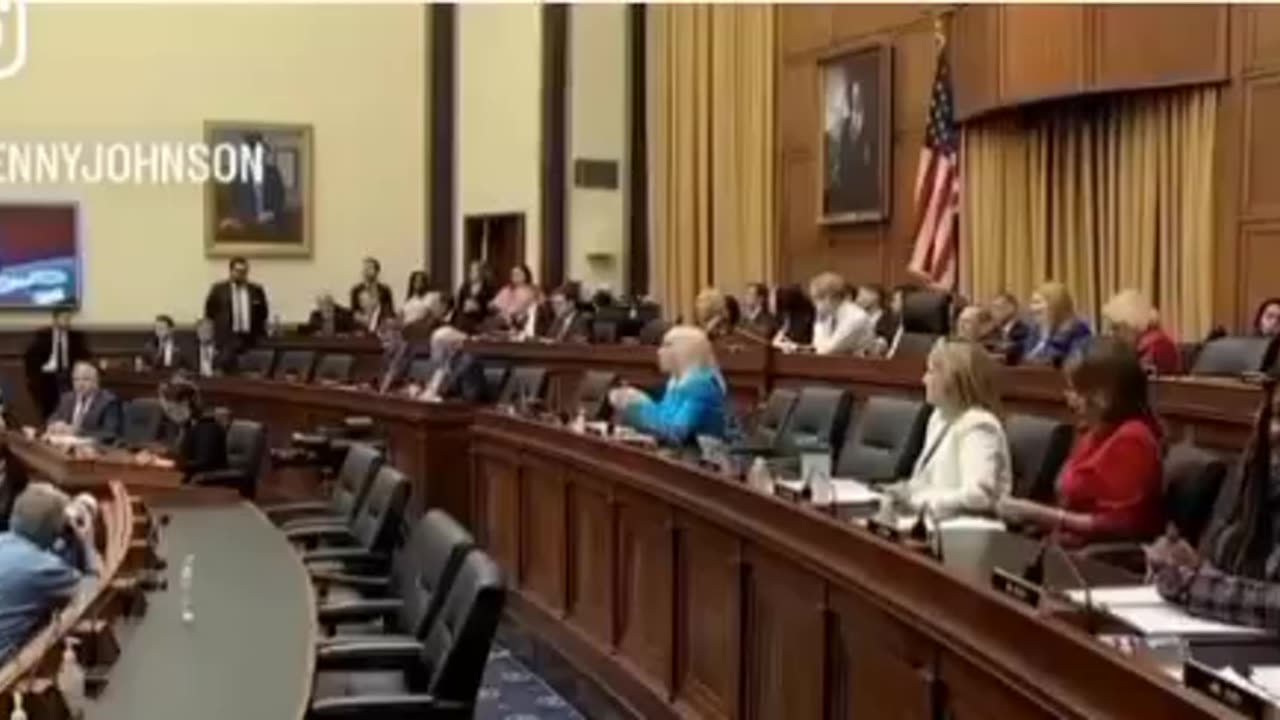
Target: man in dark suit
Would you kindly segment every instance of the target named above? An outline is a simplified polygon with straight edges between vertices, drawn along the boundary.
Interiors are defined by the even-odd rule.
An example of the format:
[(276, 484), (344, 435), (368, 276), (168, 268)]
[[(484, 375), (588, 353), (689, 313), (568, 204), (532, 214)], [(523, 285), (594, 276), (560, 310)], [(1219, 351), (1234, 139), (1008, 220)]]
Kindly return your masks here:
[(372, 257), (366, 257), (363, 261), (361, 281), (350, 289), (349, 306), (354, 310), (361, 307), (360, 302), (360, 294), (362, 290), (366, 290), (374, 296), (382, 310), (382, 315), (390, 315), (394, 313), (394, 302), (392, 292), (389, 286), (379, 281), (381, 265), (379, 261)]
[(579, 308), (579, 292), (576, 285), (566, 284), (554, 289), (549, 300), (552, 318), (542, 336), (547, 340), (553, 342), (568, 342), (581, 343), (589, 340), (590, 328), (590, 316)]
[(419, 399), (430, 401), (452, 399), (475, 403), (488, 403), (494, 400), (484, 372), (483, 364), (473, 355), (463, 351), (467, 336), (455, 328), (446, 326), (437, 330), (432, 339), (432, 360), (435, 366), (426, 387), (420, 394)]
[(214, 322), (215, 331), (220, 342), (237, 352), (251, 345), (265, 335), (269, 306), (266, 294), (261, 286), (248, 280), (249, 264), (245, 258), (237, 256), (229, 260), (229, 279), (213, 284), (208, 292), (204, 307), (204, 314)]
[(1007, 364), (1017, 364), (1021, 361), (1023, 348), (1031, 331), (1027, 323), (1020, 317), (1018, 300), (1010, 293), (1001, 291), (992, 299), (989, 310), (992, 329), (985, 343), (990, 351), (1002, 356)]
[(276, 163), (274, 151), (266, 144), (262, 135), (258, 133), (246, 133), (242, 145), (262, 153), (262, 177), (239, 177), (230, 187), (230, 214), (219, 217), (219, 229), (225, 232), (240, 233), (251, 236), (283, 234), (287, 228), (285, 213), (285, 189), (282, 175)]
[(174, 331), (174, 322), (171, 316), (163, 314), (156, 317), (154, 332), (145, 344), (143, 354), (143, 361), (148, 368), (155, 370), (173, 370), (186, 369), (189, 365), (188, 361), (178, 344)]
[(123, 414), (121, 404), (117, 397), (109, 391), (100, 388), (100, 380), (97, 368), (87, 360), (75, 364), (72, 376), (72, 390), (63, 395), (47, 427), (50, 434), (66, 434), (93, 438), (103, 442), (110, 442), (122, 436)]
[(771, 342), (777, 330), (777, 325), (774, 316), (768, 311), (768, 289), (761, 283), (753, 282), (748, 284), (745, 291), (740, 300), (741, 314), (737, 327), (741, 330), (767, 342)]
[(210, 377), (228, 372), (233, 358), (230, 352), (220, 345), (217, 340), (213, 321), (206, 317), (197, 322), (195, 339), (188, 351), (187, 356), (190, 360), (190, 369), (201, 377)]
[(41, 418), (46, 418), (56, 409), (60, 396), (71, 385), (71, 372), (74, 364), (91, 357), (83, 334), (71, 327), (71, 310), (65, 307), (54, 310), (51, 326), (36, 331), (24, 354), (24, 369), (30, 391), (41, 413)]
[(354, 324), (352, 312), (346, 308), (337, 304), (330, 293), (324, 292), (316, 297), (316, 308), (311, 312), (307, 323), (303, 326), (302, 331), (310, 335), (330, 337), (352, 333)]

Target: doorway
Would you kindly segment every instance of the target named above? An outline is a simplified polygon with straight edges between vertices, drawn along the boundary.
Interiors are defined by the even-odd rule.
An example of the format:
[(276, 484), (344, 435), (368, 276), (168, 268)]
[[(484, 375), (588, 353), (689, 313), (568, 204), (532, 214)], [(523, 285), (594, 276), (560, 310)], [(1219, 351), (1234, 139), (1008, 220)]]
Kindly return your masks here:
[(474, 260), (481, 260), (488, 265), (495, 283), (500, 286), (506, 283), (511, 267), (525, 262), (525, 213), (504, 213), (500, 214), (469, 215), (464, 218), (464, 271)]

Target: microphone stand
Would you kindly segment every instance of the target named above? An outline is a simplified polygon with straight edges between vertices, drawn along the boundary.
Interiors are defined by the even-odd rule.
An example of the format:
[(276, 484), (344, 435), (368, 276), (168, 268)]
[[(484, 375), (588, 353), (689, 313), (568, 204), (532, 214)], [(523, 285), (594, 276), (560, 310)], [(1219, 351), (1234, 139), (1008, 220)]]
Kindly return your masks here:
[[(929, 503), (925, 502), (921, 506), (916, 519), (909, 533), (909, 538), (927, 554), (932, 555), (939, 563), (943, 561), (942, 531), (939, 519)], [(932, 533), (926, 519), (932, 522)]]

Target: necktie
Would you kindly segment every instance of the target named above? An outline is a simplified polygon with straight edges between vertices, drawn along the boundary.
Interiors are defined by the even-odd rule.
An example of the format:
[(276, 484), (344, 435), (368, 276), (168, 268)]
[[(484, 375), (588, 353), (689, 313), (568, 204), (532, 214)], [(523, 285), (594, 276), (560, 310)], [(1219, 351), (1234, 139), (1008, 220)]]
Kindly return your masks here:
[(202, 344), (201, 349), (201, 365), (200, 370), (201, 374), (207, 376), (212, 375), (212, 347), (207, 344)]
[(55, 370), (62, 371), (66, 366), (65, 338), (62, 331), (58, 329), (54, 335)]
[(87, 395), (78, 399), (72, 420), (72, 425), (77, 431), (80, 427), (90, 399)]

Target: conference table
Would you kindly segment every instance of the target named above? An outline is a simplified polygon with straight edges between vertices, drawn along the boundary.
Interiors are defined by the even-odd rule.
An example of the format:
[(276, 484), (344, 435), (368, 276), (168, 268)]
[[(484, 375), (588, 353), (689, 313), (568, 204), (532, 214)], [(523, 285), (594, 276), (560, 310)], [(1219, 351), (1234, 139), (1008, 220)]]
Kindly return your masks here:
[[(1149, 659), (1118, 652), (1083, 629), (1080, 607), (1050, 597), (1035, 608), (993, 588), (991, 574), (996, 567), (1016, 574), (1037, 556), (1040, 545), (1016, 534), (979, 527), (943, 531), (941, 561), (798, 502), (764, 494), (672, 454), (573, 431), (559, 424), (554, 413), (534, 418), (451, 403), (425, 403), (363, 390), (224, 376), (199, 380), (208, 402), (268, 423), (277, 442), (351, 415), (367, 416), (387, 444), (389, 458), (414, 478), (414, 508), (442, 505), (467, 522), (508, 574), (510, 618), (563, 656), (634, 715), (647, 718), (918, 717), (985, 718), (1199, 718), (1239, 716), (1180, 683)], [(745, 345), (720, 352), (736, 401), (759, 402), (772, 387), (818, 383), (851, 386), (860, 398), (882, 393), (918, 396), (921, 363), (787, 356)], [(1237, 381), (1162, 379), (1155, 383), (1156, 405), (1176, 436), (1226, 450), (1242, 446), (1261, 395), (1257, 388)], [(470, 345), (484, 359), (547, 367), (551, 380), (551, 410), (563, 408), (586, 369), (609, 369), (636, 385), (659, 381), (649, 348), (488, 343)], [(1062, 416), (1060, 378), (1051, 371), (1009, 368), (1001, 380), (1007, 404), (1016, 410)], [(1069, 566), (1051, 556), (1044, 587), (1055, 591), (1086, 583), (1133, 582), (1124, 571), (1084, 560)], [(127, 397), (153, 393), (157, 375), (107, 372), (104, 383)], [(277, 347), (370, 355), (361, 343), (285, 339)]]

